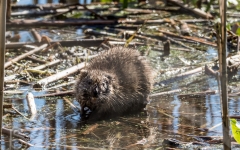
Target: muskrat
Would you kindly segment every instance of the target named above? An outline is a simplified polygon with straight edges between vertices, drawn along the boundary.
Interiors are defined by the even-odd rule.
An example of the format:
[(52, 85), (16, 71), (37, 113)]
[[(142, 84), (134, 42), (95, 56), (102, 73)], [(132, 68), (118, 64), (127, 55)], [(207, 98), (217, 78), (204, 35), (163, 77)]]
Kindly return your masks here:
[(81, 118), (95, 119), (99, 120), (101, 118), (108, 118), (112, 116), (117, 116), (141, 110), (145, 107), (148, 101), (148, 95), (150, 92), (152, 81), (152, 70), (148, 62), (137, 50), (129, 48), (119, 47), (114, 47), (109, 50), (102, 53), (89, 62), (85, 69), (80, 71), (80, 74), (77, 80), (75, 88), (75, 93), (77, 101), (81, 104)]

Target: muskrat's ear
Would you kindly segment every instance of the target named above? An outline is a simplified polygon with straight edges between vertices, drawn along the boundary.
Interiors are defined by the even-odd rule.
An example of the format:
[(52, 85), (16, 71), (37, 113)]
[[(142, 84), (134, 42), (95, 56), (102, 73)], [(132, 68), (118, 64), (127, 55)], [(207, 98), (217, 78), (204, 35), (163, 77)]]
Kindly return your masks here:
[(79, 71), (81, 72), (80, 73), (79, 78), (80, 80), (87, 76), (88, 73), (87, 70), (83, 69)]
[(87, 74), (87, 70), (83, 69), (81, 69), (80, 72), (80, 74)]
[(106, 78), (107, 78), (111, 81), (112, 80), (112, 76), (108, 74), (107, 73)]

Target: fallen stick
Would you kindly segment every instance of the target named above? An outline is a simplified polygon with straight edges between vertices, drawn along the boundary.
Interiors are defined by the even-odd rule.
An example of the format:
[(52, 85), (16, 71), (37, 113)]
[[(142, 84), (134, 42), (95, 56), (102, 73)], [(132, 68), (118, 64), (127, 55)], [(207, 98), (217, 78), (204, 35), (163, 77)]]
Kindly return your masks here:
[[(69, 47), (76, 46), (89, 47), (93, 46), (94, 47), (100, 46), (99, 45), (105, 40), (101, 38), (102, 39), (98, 38), (100, 39), (85, 39), (77, 40), (61, 41), (51, 41), (50, 43), (52, 44), (57, 42), (61, 44), (62, 46)], [(21, 48), (25, 46), (26, 45), (39, 45), (39, 43), (37, 42), (14, 42), (10, 43), (6, 43), (6, 49), (10, 49)]]
[(25, 119), (29, 120), (25, 115), (20, 112), (14, 107), (11, 108), (16, 111), (19, 115), (23, 116)]
[[(51, 10), (63, 8), (66, 8), (77, 5), (78, 3), (67, 4), (59, 3), (55, 4), (57, 3), (53, 4), (54, 3), (39, 4), (35, 5), (29, 4), (30, 5), (25, 5), (15, 4), (15, 3), (11, 5), (12, 9), (36, 9), (47, 10)], [(93, 2), (89, 4), (84, 4), (87, 6), (92, 6), (97, 5), (95, 6), (102, 5), (105, 3), (98, 2)], [(108, 6), (118, 6), (118, 3), (117, 2), (113, 2), (109, 5), (108, 3)]]
[(30, 147), (35, 146), (21, 139), (18, 139), (19, 142)]
[[(108, 39), (113, 39), (116, 41), (109, 41), (107, 42), (111, 45), (115, 45), (119, 46), (120, 45), (125, 45), (126, 43), (126, 41), (124, 41), (121, 39), (114, 38), (110, 38)], [(136, 42), (130, 42), (129, 45), (133, 45), (135, 46), (138, 45), (136, 46), (146, 45), (144, 43)]]
[[(150, 20), (138, 20), (130, 19), (132, 20), (128, 19), (120, 19), (119, 18), (118, 23), (123, 23), (127, 24), (125, 23), (134, 24), (144, 24), (142, 23), (151, 24), (158, 24), (169, 23), (168, 21), (164, 19)], [(205, 23), (210, 21), (206, 19), (195, 19), (197, 20), (193, 19), (192, 20), (188, 19), (189, 20), (185, 19), (187, 20), (181, 20), (187, 23)]]
[(151, 98), (157, 96), (165, 95), (169, 94), (178, 93), (182, 91), (182, 89), (175, 89), (177, 90), (165, 91), (167, 92), (155, 93), (148, 96)]
[[(149, 40), (153, 41), (157, 43), (159, 43), (159, 40), (164, 41), (168, 40), (172, 42), (173, 43), (179, 44), (180, 45), (188, 49), (189, 50), (190, 50), (194, 49), (186, 45), (181, 42), (175, 40), (171, 38), (164, 35), (159, 35), (155, 36), (157, 35), (143, 34), (135, 34), (135, 37), (146, 40), (146, 41)], [(135, 31), (127, 30), (119, 29), (115, 29), (113, 30), (120, 31), (126, 33), (130, 35), (132, 35), (136, 32)]]
[(228, 96), (231, 97), (235, 97), (240, 95), (240, 92), (236, 92), (238, 93), (229, 93)]
[(36, 42), (41, 42), (41, 36), (34, 28), (30, 30)]
[(215, 71), (207, 65), (205, 65), (205, 74), (214, 76), (216, 79), (218, 76), (218, 71)]
[(46, 78), (42, 79), (38, 81), (37, 82), (33, 87), (36, 88), (42, 87), (46, 88), (45, 87), (47, 84), (60, 79), (74, 73), (78, 71), (84, 67), (86, 63), (84, 62), (82, 63), (81, 63), (65, 70), (53, 75)]
[(55, 86), (47, 88), (47, 90), (60, 88), (61, 87), (71, 85), (77, 82), (75, 81), (77, 80), (75, 80), (65, 83), (59, 84)]
[[(54, 15), (54, 17), (56, 16), (70, 12), (71, 12), (71, 10), (77, 9), (79, 11), (90, 11), (90, 12), (94, 10), (95, 11), (100, 11), (109, 10), (106, 8), (91, 8), (88, 10), (85, 9), (83, 4), (83, 6), (79, 6), (73, 5), (75, 6), (72, 6), (68, 8), (47, 8), (43, 10), (34, 10), (28, 11), (24, 10), (26, 11), (12, 12), (11, 15), (12, 17), (25, 16), (25, 17), (28, 16), (34, 16), (32, 17), (41, 16), (50, 15)], [(49, 18), (54, 18), (50, 16), (51, 17), (46, 17)], [(78, 3), (77, 5), (79, 5)], [(27, 9), (26, 7), (25, 9)]]
[(204, 18), (211, 19), (214, 17), (209, 13), (207, 13), (197, 8), (191, 8), (187, 5), (185, 5), (179, 1), (177, 0), (167, 0), (167, 1), (179, 6), (184, 9), (188, 12), (192, 12), (197, 15)]
[(87, 11), (88, 11), (93, 14), (99, 19), (105, 20), (106, 19), (102, 16), (98, 14), (93, 10), (89, 9), (86, 5), (78, 4), (81, 6)]
[(36, 20), (28, 20), (24, 19), (26, 20), (14, 20), (11, 22), (7, 22), (6, 25), (8, 28), (11, 27), (18, 27), (19, 29), (19, 26), (24, 27), (31, 27), (36, 26), (34, 27), (45, 26), (56, 26), (60, 27), (69, 26), (73, 26), (90, 25), (111, 25), (117, 24), (117, 21), (115, 20), (83, 20), (65, 21), (50, 21), (40, 20), (42, 21)]
[(4, 103), (3, 108), (12, 108), (12, 104), (5, 104)]
[(179, 93), (178, 98), (182, 99), (183, 98), (197, 98), (202, 97), (208, 95), (212, 95), (216, 94), (216, 91), (214, 90), (206, 90), (208, 91), (200, 92), (185, 94), (180, 94)]
[(4, 83), (7, 84), (18, 84), (29, 85), (32, 83), (26, 82), (28, 81), (18, 80), (9, 80), (5, 81), (4, 79)]
[(85, 30), (84, 31), (85, 34), (98, 35), (111, 36), (115, 37), (119, 36), (115, 33), (111, 33), (106, 31), (98, 31), (90, 28)]
[(240, 59), (240, 55), (238, 54), (239, 55), (229, 56), (228, 56), (226, 61), (228, 62), (229, 60), (234, 59)]
[(19, 56), (18, 56), (10, 61), (5, 63), (4, 68), (6, 68), (13, 64), (14, 63), (28, 56), (40, 51), (48, 46), (46, 45), (48, 44), (43, 44), (42, 46), (38, 47), (33, 50), (23, 54)]
[(42, 63), (40, 64), (45, 64), (46, 62), (46, 61), (36, 58), (29, 56), (27, 56), (26, 59), (29, 59), (33, 61), (33, 62)]
[(193, 48), (186, 45), (180, 41), (178, 41), (172, 38), (165, 35), (159, 35), (161, 34), (157, 35), (143, 34), (141, 32), (141, 35), (136, 35), (137, 38), (140, 38), (146, 36), (144, 37), (148, 37), (162, 40), (163, 41), (167, 41), (168, 40), (173, 43), (177, 44), (183, 47), (187, 48), (186, 51), (188, 50), (192, 50)]
[(209, 131), (212, 131), (216, 128), (222, 125), (222, 123), (219, 123), (213, 126), (214, 127), (209, 128)]
[(232, 61), (227, 62), (229, 63), (229, 66), (226, 66), (230, 69), (237, 68), (240, 66), (240, 62)]
[[(138, 8), (129, 8), (123, 9), (128, 12), (140, 13), (151, 14), (156, 13), (160, 14), (164, 12), (165, 11), (177, 11), (181, 8), (179, 7), (167, 7), (165, 6), (161, 8), (155, 8), (157, 9), (153, 8), (140, 8), (142, 9)], [(120, 8), (109, 8), (109, 10), (113, 9), (118, 10), (116, 9), (121, 10)]]
[(39, 70), (52, 66), (57, 64), (61, 62), (61, 60), (57, 59), (59, 60), (55, 60), (51, 62), (49, 62), (45, 64), (32, 68), (31, 69), (35, 70)]
[(48, 17), (47, 15), (45, 18), (46, 19), (52, 18), (51, 19), (64, 14), (71, 12), (74, 10), (78, 10), (76, 9), (79, 7), (75, 6), (73, 8), (69, 8), (68, 10), (56, 13), (51, 16)]
[(23, 94), (24, 92), (25, 91), (17, 90), (4, 90), (4, 92), (3, 90), (4, 94)]
[(100, 54), (94, 54), (96, 55), (92, 55), (85, 57), (87, 56), (78, 56), (78, 58), (85, 59), (83, 60), (89, 61), (89, 60), (94, 58)]
[(11, 81), (16, 79), (17, 78), (19, 74), (15, 74), (8, 76), (4, 78), (4, 82), (7, 82), (5, 83), (10, 82), (11, 84)]
[(19, 138), (25, 140), (29, 140), (30, 139), (29, 136), (26, 135), (21, 133), (17, 130), (8, 129), (4, 127), (2, 127), (2, 133), (6, 134), (10, 136), (12, 135), (13, 136), (17, 138)]
[(201, 43), (207, 45), (215, 47), (217, 47), (217, 44), (209, 41), (207, 41), (204, 39), (196, 37), (188, 36), (184, 36), (173, 33), (168, 31), (160, 30), (159, 30), (160, 32), (167, 36), (170, 36), (174, 38), (177, 38), (189, 40), (197, 43)]
[(72, 102), (68, 99), (65, 97), (62, 98), (72, 107), (72, 108), (78, 112), (81, 112), (81, 109), (72, 104)]
[(169, 40), (168, 40), (164, 42), (163, 41), (164, 50), (163, 48), (164, 52), (163, 56), (169, 56), (170, 54), (170, 46), (171, 44)]
[(195, 114), (197, 113), (193, 113), (181, 112), (173, 112), (173, 114), (177, 114), (186, 115), (191, 115), (196, 117), (197, 116), (201, 116), (205, 114), (203, 113), (199, 113)]
[[(26, 96), (26, 100), (27, 100), (28, 107), (32, 116), (37, 115), (36, 114), (37, 112), (36, 105), (34, 99), (34, 97), (32, 93), (28, 92)], [(30, 117), (32, 118), (34, 117)]]
[(240, 116), (232, 115), (230, 115), (229, 118), (238, 119), (240, 119)]
[(196, 74), (202, 74), (203, 68), (201, 67), (197, 67), (199, 68), (196, 68), (192, 70), (186, 72), (178, 75), (169, 79), (162, 81), (156, 84), (162, 85), (160, 84), (166, 85), (170, 83), (175, 82), (178, 80), (180, 80), (184, 79), (189, 76)]
[(4, 115), (3, 114), (2, 119), (6, 119), (5, 118), (10, 116), (10, 113), (8, 113)]
[[(26, 16), (36, 16), (34, 17), (39, 16), (41, 16), (53, 14), (56, 14), (57, 12), (56, 10), (52, 11), (53, 10), (40, 10), (42, 11), (36, 10), (32, 10), (28, 11), (30, 10), (26, 11), (26, 10), (24, 11), (16, 12), (12, 12), (11, 15), (11, 17)], [(63, 11), (61, 10), (60, 10), (61, 12)], [(64, 12), (66, 11), (64, 10), (63, 10)]]
[(74, 91), (73, 90), (69, 90), (69, 91), (60, 92), (48, 94), (36, 96), (33, 97), (37, 98), (44, 97), (59, 96), (61, 96), (70, 95), (68, 94), (73, 95), (74, 93)]

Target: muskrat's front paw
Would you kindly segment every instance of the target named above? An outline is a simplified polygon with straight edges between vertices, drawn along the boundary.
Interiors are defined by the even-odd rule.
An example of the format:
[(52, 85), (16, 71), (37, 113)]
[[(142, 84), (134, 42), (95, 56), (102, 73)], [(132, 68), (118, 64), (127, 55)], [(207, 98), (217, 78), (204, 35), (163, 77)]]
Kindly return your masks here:
[(82, 108), (81, 113), (81, 118), (85, 119), (89, 118), (90, 115), (92, 111), (86, 106)]

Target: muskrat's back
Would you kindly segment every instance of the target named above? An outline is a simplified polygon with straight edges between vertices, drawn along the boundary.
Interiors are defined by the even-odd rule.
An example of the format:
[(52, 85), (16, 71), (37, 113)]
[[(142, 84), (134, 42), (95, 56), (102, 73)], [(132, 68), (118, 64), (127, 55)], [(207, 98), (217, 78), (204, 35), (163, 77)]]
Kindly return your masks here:
[(144, 57), (140, 56), (139, 52), (133, 49), (120, 47), (115, 47), (101, 54), (92, 60), (86, 68), (80, 72), (80, 75), (75, 87), (76, 97), (80, 103), (81, 107), (81, 115), (83, 118), (87, 117), (99, 119), (105, 117), (116, 116), (128, 113), (129, 112), (134, 112), (143, 109), (147, 103), (148, 95), (150, 91), (152, 80), (152, 71), (150, 66), (148, 62)]

